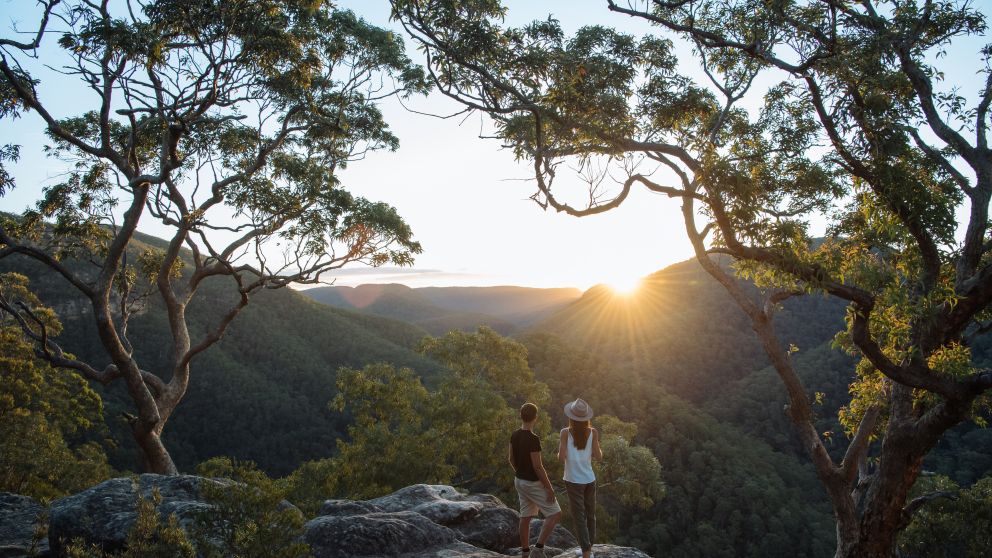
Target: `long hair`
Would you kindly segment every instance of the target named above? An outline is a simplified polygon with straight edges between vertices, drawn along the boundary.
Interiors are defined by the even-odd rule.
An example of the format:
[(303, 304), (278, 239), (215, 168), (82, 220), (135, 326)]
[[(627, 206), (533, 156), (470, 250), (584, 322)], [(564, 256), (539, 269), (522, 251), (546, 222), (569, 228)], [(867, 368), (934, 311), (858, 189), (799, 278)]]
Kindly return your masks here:
[(584, 449), (588, 440), (590, 432), (590, 421), (579, 421), (569, 418), (569, 429), (573, 439), (576, 448), (580, 450)]

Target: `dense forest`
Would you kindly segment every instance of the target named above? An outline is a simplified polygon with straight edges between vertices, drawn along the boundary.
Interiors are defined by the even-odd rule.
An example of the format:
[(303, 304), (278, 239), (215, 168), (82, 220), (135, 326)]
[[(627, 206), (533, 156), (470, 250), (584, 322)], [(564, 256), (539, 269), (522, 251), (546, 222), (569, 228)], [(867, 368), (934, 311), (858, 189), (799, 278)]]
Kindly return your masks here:
[[(512, 340), (466, 327), (465, 338), (435, 337), (447, 350), (423, 348), (427, 331), (402, 321), (316, 303), (304, 294), (286, 290), (263, 293), (237, 320), (223, 340), (196, 362), (194, 383), (165, 439), (183, 471), (192, 471), (197, 464), (221, 455), (254, 462), (268, 475), (287, 478), (297, 488), (320, 486), (324, 497), (370, 497), (414, 481), (449, 481), (509, 497), (510, 482), (502, 462), (503, 429), (513, 429), (513, 405), (530, 398), (547, 405), (546, 435), (562, 427), (561, 405), (579, 396), (594, 402), (598, 413), (634, 426), (631, 443), (648, 449), (660, 465), (661, 490), (650, 493), (638, 485), (604, 497), (604, 533), (615, 542), (670, 556), (830, 556), (834, 544), (829, 507), (782, 409), (786, 397), (735, 307), (729, 305), (723, 292), (695, 263), (685, 262), (651, 275), (634, 296), (620, 296), (598, 286)], [(793, 301), (780, 316), (796, 348), (795, 360), (819, 405), (821, 430), (844, 437), (836, 416), (845, 399), (855, 359), (830, 345), (839, 325), (839, 308), (819, 298)], [(406, 468), (405, 475), (388, 471), (398, 464), (386, 462), (347, 477), (346, 459), (367, 459), (365, 445), (381, 449), (401, 437), (412, 443), (395, 449), (407, 457), (418, 448), (440, 453), (436, 440), (414, 438), (447, 420), (464, 421), (481, 445), (470, 453), (491, 455), (464, 460), (462, 446), (448, 450), (456, 470), (445, 473)], [(925, 463), (928, 473), (966, 488), (992, 473), (992, 433), (973, 424), (954, 429)], [(514, 366), (537, 383), (502, 389), (493, 378), (480, 395), (494, 414), (488, 419), (479, 409), (455, 411), (447, 395), (431, 402), (408, 400), (414, 392), (454, 391), (469, 399), (470, 387), (451, 372), (481, 365), (452, 360), (452, 353), (480, 353), (492, 363), (526, 359)], [(8, 259), (2, 271), (25, 273), (45, 303), (56, 309), (65, 327), (59, 339), (68, 350), (86, 355), (96, 334), (56, 278), (34, 266), (10, 267)], [(73, 443), (101, 442), (111, 465), (121, 471), (141, 469), (118, 414), (131, 411), (124, 394), (99, 388), (106, 427), (96, 427)], [(161, 311), (151, 304), (131, 321), (138, 350), (154, 360), (164, 326)], [(382, 380), (404, 404), (392, 410), (384, 404), (396, 397), (365, 391), (353, 380), (361, 374)], [(393, 424), (387, 438), (355, 440), (354, 420)], [(221, 299), (232, 294), (217, 286), (198, 295)], [(363, 409), (356, 402), (375, 396), (377, 410)], [(487, 353), (481, 347), (495, 344), (520, 347)], [(487, 482), (472, 481), (474, 469), (487, 470)], [(161, 246), (159, 240), (142, 236), (142, 248)], [(431, 416), (403, 419), (403, 409)], [(386, 362), (390, 370), (364, 368)], [(485, 304), (485, 290), (474, 303)], [(398, 368), (412, 373), (405, 381)], [(342, 383), (342, 370), (352, 381)]]

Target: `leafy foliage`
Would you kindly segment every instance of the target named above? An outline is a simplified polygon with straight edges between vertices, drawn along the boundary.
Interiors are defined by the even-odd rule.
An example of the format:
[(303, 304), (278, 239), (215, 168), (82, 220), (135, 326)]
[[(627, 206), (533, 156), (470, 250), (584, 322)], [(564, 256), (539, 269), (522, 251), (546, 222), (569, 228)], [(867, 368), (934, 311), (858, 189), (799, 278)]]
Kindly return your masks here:
[(202, 484), (203, 496), (212, 506), (197, 519), (194, 538), (199, 555), (207, 557), (246, 556), (263, 556), (275, 558), (301, 558), (312, 555), (310, 549), (301, 539), (304, 517), (300, 510), (286, 503), (283, 489), (252, 464), (239, 462), (226, 458), (215, 458), (201, 464), (196, 471), (200, 476), (219, 477), (231, 480), (222, 485)]
[(156, 490), (149, 499), (139, 497), (137, 503), (137, 514), (134, 526), (128, 533), (123, 550), (111, 552), (106, 551), (94, 544), (88, 544), (82, 540), (71, 541), (63, 551), (68, 558), (192, 558), (199, 556), (187, 533), (179, 524), (175, 515), (169, 515), (164, 523), (157, 510), (162, 498)]
[(968, 488), (962, 489), (945, 476), (922, 477), (914, 488), (914, 495), (932, 494), (936, 491), (946, 492), (947, 496), (928, 501), (917, 513), (900, 537), (899, 549), (906, 555), (923, 558), (946, 556), (960, 556), (968, 558), (976, 558), (986, 555), (992, 544), (989, 535), (992, 524), (992, 476), (983, 478)]
[[(45, 501), (77, 491), (110, 477), (113, 471), (108, 464), (104, 449), (100, 442), (94, 440), (106, 435), (102, 404), (99, 397), (77, 373), (68, 370), (51, 368), (34, 354), (31, 342), (9, 314), (0, 311), (0, 490), (27, 495)], [(52, 335), (60, 333), (61, 325), (51, 309), (40, 307), (40, 302), (28, 289), (28, 280), (22, 275), (4, 272), (0, 277), (0, 298), (34, 307)]]
[(510, 485), (510, 473), (505, 462), (507, 437), (519, 421), (517, 408), (527, 400), (542, 406), (548, 399), (546, 387), (535, 381), (526, 361), (526, 351), (522, 345), (500, 336), (488, 328), (480, 328), (477, 333), (452, 332), (441, 338), (426, 338), (418, 349), (439, 361), (448, 370), (438, 378), (436, 389), (430, 390), (410, 371), (383, 364), (367, 366), (364, 370), (343, 370), (339, 371), (338, 394), (332, 404), (340, 411), (348, 411), (356, 420), (348, 430), (350, 441), (339, 441), (336, 471), (339, 479), (335, 493), (353, 497), (377, 496), (414, 483), (429, 482), (501, 490)]

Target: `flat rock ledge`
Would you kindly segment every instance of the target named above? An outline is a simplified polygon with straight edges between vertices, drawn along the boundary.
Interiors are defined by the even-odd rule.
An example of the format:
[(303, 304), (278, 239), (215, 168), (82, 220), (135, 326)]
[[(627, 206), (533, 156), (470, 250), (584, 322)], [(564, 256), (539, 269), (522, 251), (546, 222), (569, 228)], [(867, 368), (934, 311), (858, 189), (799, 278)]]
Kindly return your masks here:
[(48, 541), (45, 535), (46, 508), (30, 497), (4, 492), (0, 492), (0, 558), (9, 558), (34, 555), (47, 555), (49, 551)]
[[(377, 557), (422, 558), (495, 558), (520, 555), (518, 532), (519, 514), (493, 496), (485, 494), (462, 494), (451, 486), (419, 484), (407, 487), (386, 496), (364, 501), (326, 500), (317, 515), (305, 524), (303, 538), (312, 548), (315, 558)], [(201, 513), (210, 511), (211, 505), (201, 497), (200, 490), (204, 483), (226, 484), (232, 481), (184, 475), (164, 476), (147, 474), (139, 476), (111, 479), (77, 494), (52, 502), (48, 508), (25, 496), (0, 493), (0, 558), (28, 556), (61, 556), (65, 542), (77, 539), (111, 550), (123, 548), (129, 531), (136, 521), (138, 500), (157, 493), (161, 498), (156, 510), (163, 518), (175, 514), (180, 525), (186, 527)], [(559, 558), (574, 558), (577, 545), (575, 537), (559, 524), (547, 542), (546, 556)], [(597, 558), (651, 558), (637, 549), (597, 544), (594, 549)], [(531, 526), (533, 544), (542, 522), (535, 520)], [(47, 529), (48, 539), (39, 538)]]

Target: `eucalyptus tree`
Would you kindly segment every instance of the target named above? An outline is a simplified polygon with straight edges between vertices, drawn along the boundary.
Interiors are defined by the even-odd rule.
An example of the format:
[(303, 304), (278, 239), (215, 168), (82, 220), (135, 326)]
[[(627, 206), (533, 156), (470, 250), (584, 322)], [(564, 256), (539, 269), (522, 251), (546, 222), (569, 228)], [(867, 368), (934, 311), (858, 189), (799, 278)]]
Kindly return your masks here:
[[(122, 379), (137, 411), (127, 419), (150, 472), (175, 474), (177, 469), (161, 440), (163, 428), (188, 389), (191, 360), (217, 342), (255, 292), (320, 280), (322, 274), (351, 262), (409, 264), (421, 248), (393, 207), (351, 195), (338, 181), (339, 170), (370, 152), (398, 147), (376, 103), (392, 95), (410, 95), (427, 90), (423, 70), (409, 61), (400, 38), (328, 3), (311, 0), (224, 0), (74, 1), (44, 0), (37, 2), (38, 24), (31, 31), (0, 38), (0, 118), (24, 117), (39, 123), (49, 138), (47, 153), (67, 163), (63, 179), (45, 188), (34, 210), (0, 221), (0, 260), (18, 257), (38, 261), (86, 299), (109, 364), (103, 367), (76, 359), (57, 344), (30, 305), (6, 295), (0, 304), (36, 343), (39, 353), (54, 365), (73, 369), (101, 385)], [(203, 300), (215, 319), (206, 332), (191, 332), (186, 317), (198, 288), (210, 279), (227, 282), (237, 293), (230, 308)], [(168, 314), (169, 339), (129, 339), (128, 321), (150, 298), (157, 298)], [(134, 358), (134, 345), (161, 344), (170, 357), (169, 369), (149, 370)], [(165, 250), (143, 250), (136, 247), (135, 232), (143, 221), (168, 232)], [(0, 172), (0, 194), (14, 186), (11, 168)], [(19, 152), (9, 144), (0, 153), (8, 164)], [(54, 107), (68, 104), (75, 114), (61, 115)]]
[[(502, 26), (505, 10), (498, 1), (392, 0), (394, 15), (425, 51), (430, 78), (444, 95), (491, 118), (495, 136), (532, 166), (536, 189), (533, 199), (545, 208), (581, 217), (614, 209), (637, 187), (680, 200), (685, 230), (702, 267), (726, 288), (748, 317), (788, 394), (787, 412), (829, 497), (837, 521), (837, 557), (892, 557), (896, 536), (918, 508), (935, 494), (908, 499), (924, 458), (946, 430), (987, 410), (992, 373), (975, 365), (969, 344), (992, 327), (992, 244), (987, 225), (992, 183), (992, 156), (988, 148), (989, 110), (992, 100), (988, 45), (953, 60), (981, 83), (947, 83), (939, 65), (947, 49), (987, 31), (985, 17), (968, 2), (917, 0), (861, 1), (654, 0), (605, 3), (604, 9), (652, 24), (659, 34), (636, 37), (600, 25), (584, 27), (568, 37), (553, 18), (516, 28)], [(772, 326), (775, 309), (789, 297), (822, 292), (847, 302), (847, 328), (836, 341), (861, 358), (851, 381), (851, 402), (840, 411), (850, 442), (836, 460), (814, 425), (814, 402)], [(693, 53), (695, 73), (682, 74), (671, 35), (682, 39)], [(827, 221), (827, 238), (813, 241), (810, 219)], [(757, 296), (742, 288), (741, 276), (763, 287)]]

